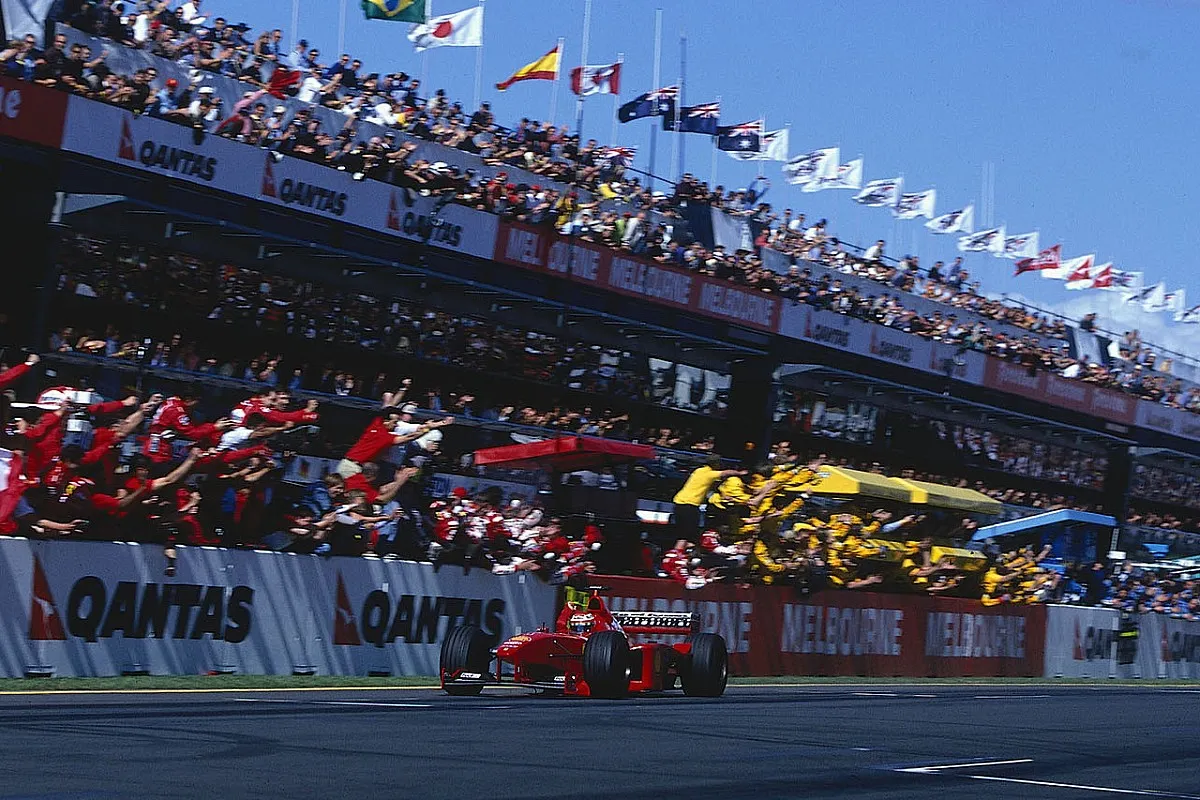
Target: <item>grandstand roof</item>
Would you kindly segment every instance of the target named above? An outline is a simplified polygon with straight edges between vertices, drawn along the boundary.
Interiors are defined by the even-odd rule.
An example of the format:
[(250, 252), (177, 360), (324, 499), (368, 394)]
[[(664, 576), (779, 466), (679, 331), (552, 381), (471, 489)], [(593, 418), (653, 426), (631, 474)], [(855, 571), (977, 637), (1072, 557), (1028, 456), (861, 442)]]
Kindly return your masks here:
[(1028, 532), (1034, 529), (1058, 525), (1093, 525), (1098, 527), (1111, 528), (1117, 525), (1115, 518), (1107, 515), (1064, 509), (991, 525), (979, 528), (971, 541), (979, 541), (996, 537)]

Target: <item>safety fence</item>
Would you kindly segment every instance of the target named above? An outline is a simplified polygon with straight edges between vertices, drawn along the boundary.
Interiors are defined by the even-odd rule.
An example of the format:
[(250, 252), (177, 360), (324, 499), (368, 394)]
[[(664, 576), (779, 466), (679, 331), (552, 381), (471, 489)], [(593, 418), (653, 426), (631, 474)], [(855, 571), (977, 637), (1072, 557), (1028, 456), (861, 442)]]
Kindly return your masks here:
[[(435, 675), (442, 638), (457, 624), (478, 624), (495, 644), (508, 636), (553, 623), (560, 600), (556, 589), (527, 574), (497, 576), (483, 570), (366, 558), (339, 558), (201, 547), (180, 548), (177, 574), (167, 579), (160, 547), (128, 543), (70, 542), (0, 538), (0, 678), (26, 675), (87, 676), (237, 672), (242, 674)], [(1127, 615), (1113, 609), (1031, 605), (985, 607), (976, 601), (909, 595), (829, 591), (802, 597), (789, 587), (713, 585), (694, 591), (665, 580), (604, 577), (606, 599), (613, 610), (695, 611), (702, 630), (720, 633), (728, 643), (733, 674), (926, 677), (997, 676), (1127, 678), (1200, 678), (1200, 623), (1153, 614)]]

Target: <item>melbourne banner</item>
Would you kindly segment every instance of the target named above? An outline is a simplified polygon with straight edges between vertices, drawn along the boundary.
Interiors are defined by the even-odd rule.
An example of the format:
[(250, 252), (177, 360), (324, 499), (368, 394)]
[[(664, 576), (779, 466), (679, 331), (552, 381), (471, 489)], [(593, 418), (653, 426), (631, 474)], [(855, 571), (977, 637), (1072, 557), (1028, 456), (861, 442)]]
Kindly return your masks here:
[(355, 182), (349, 174), (288, 156), (277, 161), (262, 149), (213, 135), (196, 136), (192, 128), (146, 117), (71, 96), (62, 143), (63, 149), (124, 167), (180, 180), (302, 213), (478, 257), (491, 258), (496, 235), (497, 217), (452, 204), (439, 208), (437, 199), (371, 180)]
[(775, 333), (779, 323), (781, 303), (777, 297), (696, 274), (686, 270), (612, 251), (608, 248), (560, 236), (550, 230), (512, 223), (502, 223), (493, 256), (496, 261), (557, 276), (575, 282), (722, 320), (735, 324)]
[(0, 677), (20, 677), (32, 668), (64, 676), (116, 675), (142, 670), (155, 674), (199, 674), (227, 670), (252, 674), (292, 674), (297, 668), (323, 674), (361, 675), (373, 672), (407, 675), (437, 675), (440, 642), (456, 624), (478, 624), (495, 644), (511, 635), (554, 622), (555, 590), (526, 575), (495, 576), (486, 571), (434, 570), (430, 565), (365, 558), (325, 559), (315, 556), (191, 547), (181, 548), (176, 577), (164, 577), (161, 548), (119, 543), (45, 542), (0, 538)]
[(715, 584), (699, 590), (688, 590), (678, 584), (658, 580), (605, 577), (611, 608), (626, 610), (692, 611), (699, 615), (702, 630), (721, 634), (727, 640), (733, 673), (744, 675), (978, 676), (1041, 676), (1044, 662), (1045, 610), (1040, 606), (985, 607), (976, 601), (909, 595), (887, 595), (832, 590), (801, 598), (788, 588), (754, 587), (747, 589)]
[(68, 95), (35, 84), (0, 76), (0, 136), (57, 148), (61, 146)]

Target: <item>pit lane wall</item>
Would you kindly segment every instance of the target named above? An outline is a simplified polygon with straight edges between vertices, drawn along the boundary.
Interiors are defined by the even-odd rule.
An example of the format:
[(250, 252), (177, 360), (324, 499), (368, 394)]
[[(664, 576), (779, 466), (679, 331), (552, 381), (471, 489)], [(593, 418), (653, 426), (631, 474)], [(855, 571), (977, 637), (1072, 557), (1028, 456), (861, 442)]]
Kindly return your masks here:
[(178, 575), (166, 578), (161, 547), (137, 544), (48, 541), (0, 538), (0, 677), (22, 677), (32, 666), (60, 676), (107, 676), (143, 670), (153, 674), (200, 674), (227, 670), (245, 674), (292, 674), (297, 670), (336, 675), (436, 675), (441, 641), (451, 627), (468, 622), (480, 625), (495, 641), (554, 621), (556, 591), (527, 575), (494, 576), (485, 571), (448, 568), (435, 572), (430, 565), (365, 558), (337, 558), (212, 548), (179, 548)]

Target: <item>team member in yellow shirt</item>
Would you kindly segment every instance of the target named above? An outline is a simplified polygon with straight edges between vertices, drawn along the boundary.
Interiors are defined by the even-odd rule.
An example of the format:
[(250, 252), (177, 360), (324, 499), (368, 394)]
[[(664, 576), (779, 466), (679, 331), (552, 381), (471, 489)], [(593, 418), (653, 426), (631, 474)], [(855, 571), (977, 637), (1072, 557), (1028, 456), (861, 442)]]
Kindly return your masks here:
[(723, 479), (747, 474), (744, 470), (721, 470), (720, 458), (714, 456), (703, 465), (692, 472), (674, 498), (674, 515), (677, 537), (698, 543), (701, 531), (701, 515), (700, 508), (707, 500), (713, 486)]

